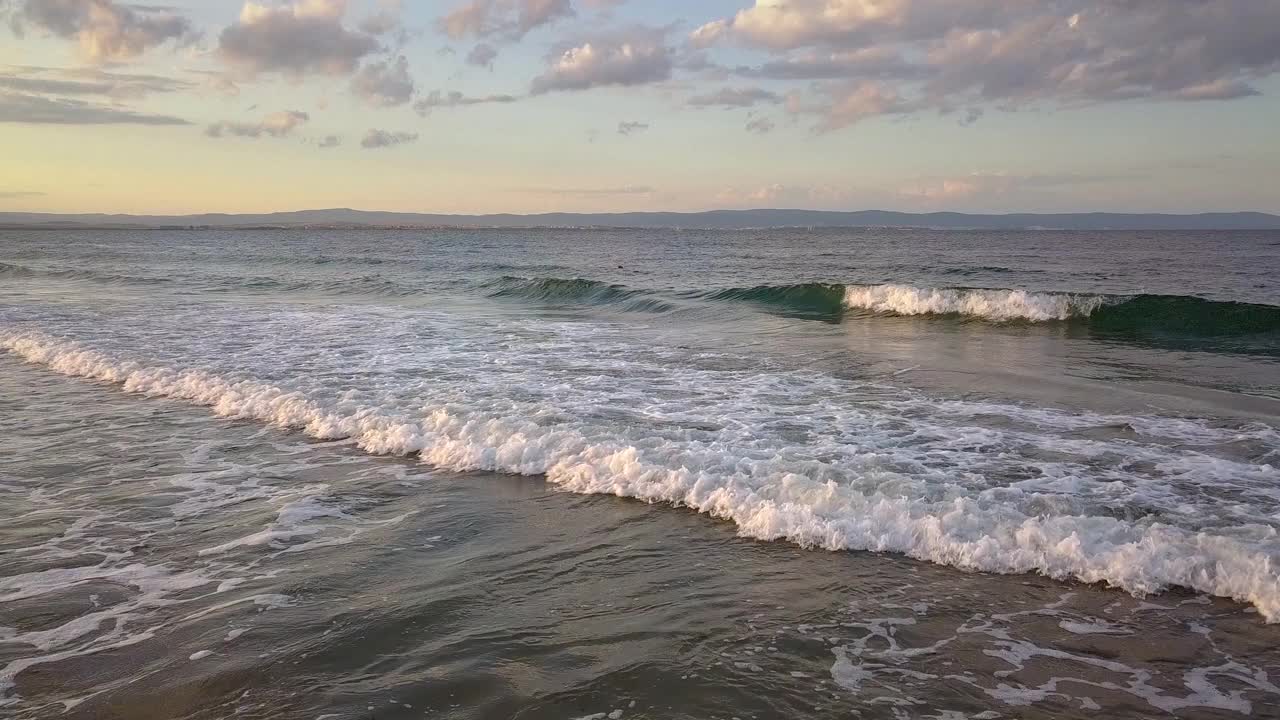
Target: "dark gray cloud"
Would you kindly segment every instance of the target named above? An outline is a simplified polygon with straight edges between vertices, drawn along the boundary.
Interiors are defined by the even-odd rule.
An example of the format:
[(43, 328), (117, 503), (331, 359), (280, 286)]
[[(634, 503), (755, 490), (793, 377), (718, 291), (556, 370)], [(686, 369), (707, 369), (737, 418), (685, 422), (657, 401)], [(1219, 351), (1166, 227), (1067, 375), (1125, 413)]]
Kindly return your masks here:
[(675, 55), (666, 42), (667, 28), (653, 28), (638, 26), (628, 29), (583, 40), (555, 52), (549, 59), (547, 69), (532, 82), (531, 93), (538, 94), (559, 91), (585, 90), (602, 86), (632, 86), (662, 81), (671, 78)]
[(119, 99), (137, 99), (153, 93), (168, 93), (191, 89), (193, 85), (185, 81), (159, 76), (108, 72), (93, 68), (75, 69), (63, 69), (36, 67), (16, 67), (0, 71), (0, 90), (46, 95), (96, 95)]
[(56, 98), (22, 93), (0, 92), (0, 122), (32, 124), (81, 125), (127, 124), (146, 125), (189, 125), (189, 121), (177, 117), (139, 112), (124, 107), (90, 102), (78, 99)]
[(325, 149), (334, 148), (340, 146), (342, 143), (342, 137), (335, 135), (328, 135), (321, 139), (317, 143), (318, 147)]
[(686, 103), (693, 107), (724, 107), (733, 108), (750, 107), (760, 103), (780, 103), (783, 98), (776, 93), (760, 88), (724, 88), (715, 92), (692, 96)]
[(1280, 2), (1252, 0), (1067, 0), (1013, 3), (996, 0), (795, 0), (760, 0), (731, 17), (705, 24), (690, 36), (690, 45), (705, 49), (730, 42), (770, 52), (775, 57), (759, 66), (737, 68), (736, 73), (753, 77), (831, 81), (814, 87), (803, 109), (820, 115), (819, 128), (834, 129), (871, 116), (985, 106), (1012, 109), (1029, 106), (1055, 107), (1134, 100), (1206, 101), (1239, 99), (1260, 93), (1255, 82), (1280, 71)]
[(387, 131), (375, 129), (370, 129), (361, 141), (361, 147), (365, 149), (374, 149), (385, 148), (407, 143), (416, 142), (420, 136), (416, 133)]
[(309, 121), (309, 114), (300, 111), (288, 110), (273, 113), (254, 123), (245, 123), (225, 121), (209, 125), (204, 133), (208, 136), (216, 138), (231, 137), (253, 138), (266, 137), (282, 138), (291, 134), (296, 128)]
[(226, 28), (220, 35), (218, 52), (222, 60), (239, 73), (250, 75), (277, 72), (294, 76), (312, 74), (344, 75), (354, 72), (361, 59), (377, 50), (378, 42), (372, 35), (346, 28), (343, 23), (346, 7), (346, 0), (297, 0), (291, 4), (270, 6), (247, 3), (236, 23)]
[(425, 116), (437, 109), (443, 109), (463, 107), (485, 104), (507, 104), (516, 102), (520, 99), (516, 96), (501, 94), (482, 96), (467, 96), (457, 91), (444, 92), (436, 90), (414, 104), (414, 109), (420, 114)]
[(92, 62), (103, 62), (129, 59), (170, 41), (183, 42), (193, 37), (193, 30), (190, 22), (172, 8), (166, 7), (117, 3), (112, 0), (13, 0), (8, 4), (14, 8), (10, 22), (19, 34), (29, 26), (63, 38), (77, 40), (81, 53)]
[(351, 80), (352, 92), (369, 104), (381, 107), (391, 107), (406, 104), (411, 100), (415, 92), (415, 82), (409, 73), (408, 62), (405, 56), (400, 56), (392, 60), (370, 63), (362, 67)]
[(574, 14), (571, 0), (466, 0), (438, 20), (439, 26), (447, 35), (456, 40), (469, 36), (480, 37), (495, 37), (507, 40), (517, 40), (534, 29)]
[(642, 133), (648, 130), (650, 126), (648, 123), (636, 121), (624, 121), (618, 123), (617, 130), (618, 135), (628, 136)]

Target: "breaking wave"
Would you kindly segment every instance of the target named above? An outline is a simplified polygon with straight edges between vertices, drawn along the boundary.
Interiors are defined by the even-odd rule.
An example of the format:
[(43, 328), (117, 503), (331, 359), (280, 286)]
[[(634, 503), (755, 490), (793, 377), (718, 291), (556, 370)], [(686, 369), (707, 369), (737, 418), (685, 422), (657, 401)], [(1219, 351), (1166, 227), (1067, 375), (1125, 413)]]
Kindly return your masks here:
[(848, 308), (897, 315), (956, 315), (997, 322), (1026, 321), (1034, 322), (1057, 321), (1088, 317), (1112, 300), (1104, 296), (1039, 293), (1020, 290), (948, 288), (919, 288), (907, 285), (850, 286), (846, 288), (841, 302)]
[(964, 288), (925, 288), (902, 284), (848, 285), (833, 283), (806, 283), (665, 293), (586, 279), (532, 278), (505, 277), (482, 285), (490, 297), (509, 298), (544, 304), (615, 305), (627, 310), (662, 313), (675, 308), (670, 300), (745, 303), (790, 316), (834, 319), (851, 314), (909, 317), (936, 317), (995, 323), (1070, 323), (1109, 333), (1165, 334), (1191, 338), (1217, 338), (1280, 333), (1280, 306), (1206, 300), (1193, 296), (1072, 294), (1008, 289)]
[[(562, 490), (586, 494), (608, 494), (685, 507), (735, 523), (741, 535), (766, 540), (786, 540), (811, 548), (892, 552), (958, 568), (1000, 573), (1038, 572), (1056, 578), (1105, 583), (1140, 595), (1178, 586), (1254, 604), (1268, 621), (1280, 622), (1280, 540), (1274, 527), (1255, 525), (1196, 529), (1165, 524), (1152, 518), (1115, 517), (1079, 510), (1049, 514), (1011, 500), (1010, 492), (968, 494), (949, 484), (950, 491), (930, 497), (839, 481), (809, 460), (744, 456), (727, 446), (674, 439), (629, 440), (604, 426), (578, 423), (549, 424), (519, 414), (477, 411), (441, 404), (403, 413), (392, 408), (328, 401), (252, 379), (236, 379), (201, 370), (132, 363), (40, 332), (0, 332), (0, 347), (27, 361), (67, 375), (115, 383), (128, 392), (179, 399), (207, 407), (222, 416), (256, 420), (303, 431), (318, 439), (351, 439), (370, 454), (416, 455), (434, 467), (453, 471), (484, 470), (523, 475), (540, 475)], [(1254, 472), (1272, 476), (1272, 466), (1254, 466)]]

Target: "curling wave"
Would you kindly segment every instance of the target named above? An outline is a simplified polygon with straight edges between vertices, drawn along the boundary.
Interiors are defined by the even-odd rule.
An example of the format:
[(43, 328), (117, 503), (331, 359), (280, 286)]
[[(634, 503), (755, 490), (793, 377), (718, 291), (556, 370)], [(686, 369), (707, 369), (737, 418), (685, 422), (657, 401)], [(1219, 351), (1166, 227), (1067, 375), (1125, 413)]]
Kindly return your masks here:
[[(406, 414), (382, 407), (329, 402), (252, 379), (233, 379), (202, 370), (180, 369), (129, 362), (39, 332), (0, 332), (0, 347), (23, 359), (64, 374), (115, 383), (128, 392), (179, 399), (208, 407), (217, 414), (299, 429), (318, 439), (350, 439), (372, 454), (418, 455), (423, 462), (448, 471), (484, 470), (523, 475), (541, 475), (562, 490), (587, 494), (609, 494), (686, 507), (735, 523), (744, 536), (834, 550), (888, 551), (959, 568), (1001, 573), (1039, 572), (1050, 577), (1105, 583), (1140, 595), (1178, 586), (1254, 604), (1268, 621), (1280, 622), (1280, 540), (1274, 527), (1257, 525), (1195, 529), (1141, 519), (1086, 514), (1047, 514), (1001, 500), (1001, 495), (951, 493), (925, 497), (840, 483), (804, 462), (743, 457), (716, 445), (690, 441), (632, 442), (582, 424), (546, 424), (529, 417), (470, 411), (442, 404)], [(1273, 473), (1271, 466), (1258, 466), (1257, 472)]]
[(1206, 339), (1280, 334), (1280, 306), (1209, 300), (1191, 296), (1147, 295), (1112, 295), (1026, 291), (1022, 289), (919, 287), (904, 284), (848, 285), (833, 283), (802, 283), (666, 293), (587, 279), (505, 277), (482, 285), (490, 297), (515, 299), (539, 304), (614, 306), (627, 311), (666, 312), (676, 308), (672, 301), (720, 302), (749, 304), (782, 315), (833, 320), (851, 314), (928, 318), (932, 317), (994, 323), (1069, 323), (1112, 334), (1159, 335)]
[(491, 298), (509, 298), (544, 304), (620, 305), (627, 310), (642, 312), (664, 312), (672, 309), (671, 305), (655, 297), (653, 293), (642, 290), (631, 289), (621, 285), (580, 278), (567, 279), (555, 278), (527, 278), (511, 276), (505, 276), (482, 286)]
[(1189, 296), (1145, 295), (1128, 296), (1037, 292), (1014, 289), (951, 288), (924, 288), (901, 284), (853, 285), (811, 283), (805, 284), (737, 288), (700, 294), (705, 299), (749, 302), (791, 314), (833, 316), (854, 312), (894, 316), (948, 317), (996, 323), (1034, 323), (1063, 322), (1085, 325), (1094, 330), (1114, 333), (1167, 334), (1185, 337), (1215, 338), (1280, 333), (1280, 306), (1218, 301)]

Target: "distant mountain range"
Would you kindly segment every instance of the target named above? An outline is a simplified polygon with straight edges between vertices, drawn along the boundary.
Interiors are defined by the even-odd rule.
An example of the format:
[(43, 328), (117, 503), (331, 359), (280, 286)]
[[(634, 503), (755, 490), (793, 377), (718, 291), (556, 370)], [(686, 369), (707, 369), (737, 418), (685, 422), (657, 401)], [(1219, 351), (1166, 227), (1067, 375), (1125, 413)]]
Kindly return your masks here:
[(728, 210), (689, 213), (657, 212), (585, 214), (580, 213), (460, 215), (375, 212), (346, 209), (331, 209), (259, 214), (209, 214), (174, 216), (83, 214), (0, 213), (0, 228), (293, 228), (304, 227), (351, 228), (374, 227), (417, 228), (580, 228), (729, 229), (817, 227), (897, 227), (963, 229), (1167, 230), (1247, 230), (1280, 229), (1280, 216), (1262, 213), (1146, 214), (1090, 213), (1066, 214), (971, 214), (947, 212), (920, 214), (872, 210), (852, 212), (774, 209)]

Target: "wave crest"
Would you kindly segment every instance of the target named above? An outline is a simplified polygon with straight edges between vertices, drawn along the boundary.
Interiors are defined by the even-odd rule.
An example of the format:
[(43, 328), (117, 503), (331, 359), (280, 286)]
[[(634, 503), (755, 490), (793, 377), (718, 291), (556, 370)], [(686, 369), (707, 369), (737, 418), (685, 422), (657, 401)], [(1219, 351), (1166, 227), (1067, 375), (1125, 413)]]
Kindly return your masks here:
[(1038, 293), (1023, 290), (942, 288), (920, 288), (907, 285), (888, 284), (872, 286), (850, 286), (845, 289), (844, 304), (848, 308), (900, 315), (959, 315), (998, 322), (1019, 321), (1041, 322), (1087, 317), (1109, 302), (1104, 296)]
[(1280, 571), (1275, 528), (1257, 525), (1198, 530), (1139, 520), (1084, 514), (1045, 515), (1003, 502), (997, 495), (930, 498), (875, 491), (807, 475), (802, 467), (779, 460), (763, 462), (695, 444), (629, 444), (625, 439), (573, 425), (542, 426), (530, 418), (469, 412), (443, 404), (405, 415), (379, 407), (350, 407), (253, 380), (233, 380), (208, 372), (125, 362), (85, 347), (38, 333), (0, 333), (0, 348), (61, 373), (116, 383), (129, 392), (180, 399), (211, 408), (216, 414), (300, 429), (316, 438), (351, 438), (370, 454), (418, 455), (427, 464), (451, 471), (483, 470), (543, 477), (566, 492), (608, 494), (685, 507), (736, 523), (741, 535), (767, 540), (786, 540), (811, 548), (894, 552), (953, 567), (999, 573), (1038, 572), (1051, 577), (1103, 583), (1142, 595), (1177, 586), (1252, 603), (1269, 622), (1280, 622)]

